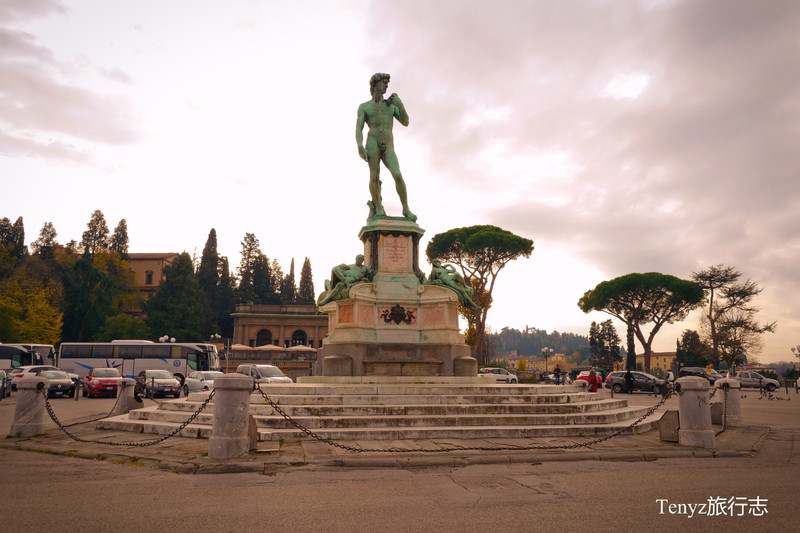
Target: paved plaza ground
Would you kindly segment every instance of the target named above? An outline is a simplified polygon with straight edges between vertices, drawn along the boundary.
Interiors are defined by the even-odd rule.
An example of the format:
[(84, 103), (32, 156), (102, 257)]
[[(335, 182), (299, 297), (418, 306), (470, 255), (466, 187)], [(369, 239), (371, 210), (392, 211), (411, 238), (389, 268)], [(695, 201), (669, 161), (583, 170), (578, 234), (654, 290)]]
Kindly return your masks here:
[[(745, 426), (729, 429), (718, 436), (716, 451), (689, 448), (659, 440), (657, 431), (625, 436), (573, 450), (527, 450), (397, 454), (385, 453), (356, 454), (316, 442), (259, 443), (259, 450), (240, 459), (218, 462), (205, 457), (208, 440), (173, 438), (151, 447), (75, 443), (47, 419), (45, 435), (30, 439), (5, 438), (0, 441), (0, 496), (7, 511), (3, 531), (25, 531), (64, 528), (129, 531), (154, 528), (173, 531), (240, 529), (303, 531), (587, 531), (612, 531), (675, 527), (687, 531), (793, 531), (800, 522), (800, 397), (793, 391), (774, 395), (782, 400), (760, 399), (758, 393), (746, 391), (742, 403)], [(357, 442), (364, 447), (412, 446), (426, 448), (443, 445), (473, 447), (574, 443), (582, 439), (501, 439), (474, 441)], [(111, 410), (114, 399), (55, 399), (52, 406), (65, 425), (99, 417)], [(97, 431), (90, 422), (69, 427), (74, 434), (90, 439), (150, 441), (153, 435)], [(15, 397), (0, 401), (0, 428), (11, 428)], [(658, 400), (643, 393), (627, 396), (633, 405), (652, 405)], [(722, 506), (744, 516), (719, 516)], [(677, 408), (677, 399), (671, 398), (663, 408)]]

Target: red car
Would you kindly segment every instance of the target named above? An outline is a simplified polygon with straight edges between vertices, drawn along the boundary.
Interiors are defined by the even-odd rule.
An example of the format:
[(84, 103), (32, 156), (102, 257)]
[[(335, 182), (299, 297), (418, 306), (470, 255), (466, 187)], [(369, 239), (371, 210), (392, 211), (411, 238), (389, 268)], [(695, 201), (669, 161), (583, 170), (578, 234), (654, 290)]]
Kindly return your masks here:
[(116, 396), (117, 392), (117, 385), (118, 381), (121, 377), (119, 370), (114, 368), (93, 368), (83, 381), (83, 396), (93, 397), (96, 396)]

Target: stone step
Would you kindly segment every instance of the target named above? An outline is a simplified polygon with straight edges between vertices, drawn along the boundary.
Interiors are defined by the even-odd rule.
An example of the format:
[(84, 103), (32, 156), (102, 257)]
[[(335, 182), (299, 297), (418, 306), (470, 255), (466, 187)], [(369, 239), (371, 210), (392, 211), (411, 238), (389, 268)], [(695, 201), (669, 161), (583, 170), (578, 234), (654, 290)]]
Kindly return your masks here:
[[(310, 429), (326, 429), (359, 427), (370, 428), (387, 427), (385, 428), (440, 426), (444, 427), (463, 426), (516, 426), (604, 424), (641, 416), (648, 409), (638, 408), (619, 407), (591, 413), (505, 414), (397, 415), (385, 414), (366, 416), (302, 416), (290, 415), (298, 424)], [(132, 411), (129, 415), (129, 419), (138, 421), (169, 422), (177, 426), (188, 418), (189, 412), (168, 410), (151, 407)], [(263, 428), (287, 429), (295, 427), (269, 406), (264, 406), (271, 412), (262, 414), (253, 413), (257, 426)], [(213, 414), (204, 411), (196, 417), (195, 422), (209, 425), (213, 424)]]
[[(352, 394), (284, 394), (268, 393), (268, 398), (278, 405), (374, 405), (387, 406), (391, 405), (462, 404), (565, 404), (599, 400), (603, 398), (595, 394), (579, 392), (540, 395), (524, 393), (514, 394), (421, 394), (417, 395), (405, 394), (394, 395), (390, 394), (374, 395)], [(192, 402), (200, 402), (207, 398), (209, 392), (190, 393), (188, 400)], [(250, 398), (251, 405), (263, 404), (267, 402), (261, 394), (255, 393)], [(179, 409), (190, 408), (177, 405), (166, 409)]]
[[(331, 440), (347, 446), (358, 440), (406, 441), (417, 439), (482, 439), (580, 437), (593, 438), (610, 435), (630, 425), (634, 420), (626, 420), (612, 424), (596, 424), (537, 426), (499, 426), (445, 427), (436, 426), (416, 428), (360, 428), (338, 429), (321, 429), (312, 431), (324, 440)], [(259, 429), (258, 434), (258, 441), (309, 440), (310, 436), (298, 429), (272, 430)], [(636, 427), (636, 431), (644, 432), (656, 428), (658, 424), (658, 417), (651, 416)], [(635, 430), (627, 430), (626, 433), (631, 433)]]
[[(378, 440), (407, 441), (417, 439), (490, 439), (513, 438), (578, 437), (594, 438), (609, 435), (628, 427), (634, 420), (630, 419), (607, 424), (544, 425), (540, 426), (500, 426), (444, 427), (438, 426), (407, 428), (354, 428), (316, 429), (312, 431), (323, 440), (341, 441), (346, 445), (356, 440)], [(96, 427), (103, 429), (128, 431), (158, 435), (170, 434), (177, 427), (177, 423), (145, 420), (131, 420), (124, 415), (101, 420)], [(258, 441), (275, 441), (300, 439), (307, 440), (314, 438), (297, 428), (290, 429), (258, 429)], [(211, 438), (212, 424), (191, 423), (180, 432), (179, 436), (189, 438)], [(637, 426), (636, 431), (646, 432), (658, 426), (658, 415), (652, 415)], [(627, 434), (635, 430), (626, 430)]]
[(269, 395), (298, 395), (317, 396), (340, 395), (382, 396), (389, 395), (393, 396), (444, 395), (536, 395), (573, 394), (586, 391), (582, 386), (573, 384), (561, 386), (524, 384), (471, 384), (413, 383), (307, 384), (295, 383), (297, 384), (262, 384), (260, 389)]

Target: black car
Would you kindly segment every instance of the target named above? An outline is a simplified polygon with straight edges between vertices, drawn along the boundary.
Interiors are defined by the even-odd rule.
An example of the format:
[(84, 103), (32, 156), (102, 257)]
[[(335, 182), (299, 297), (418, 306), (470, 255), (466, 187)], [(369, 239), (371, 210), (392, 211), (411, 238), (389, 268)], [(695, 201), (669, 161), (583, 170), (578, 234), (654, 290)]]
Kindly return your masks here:
[(723, 379), (723, 376), (712, 370), (710, 373), (706, 368), (700, 367), (682, 367), (679, 372), (679, 377), (690, 376), (701, 377), (709, 381), (712, 386), (719, 379)]
[(48, 380), (48, 397), (52, 397), (67, 396), (71, 398), (76, 394), (76, 384), (69, 376), (66, 372), (59, 370), (40, 370), (36, 375)]

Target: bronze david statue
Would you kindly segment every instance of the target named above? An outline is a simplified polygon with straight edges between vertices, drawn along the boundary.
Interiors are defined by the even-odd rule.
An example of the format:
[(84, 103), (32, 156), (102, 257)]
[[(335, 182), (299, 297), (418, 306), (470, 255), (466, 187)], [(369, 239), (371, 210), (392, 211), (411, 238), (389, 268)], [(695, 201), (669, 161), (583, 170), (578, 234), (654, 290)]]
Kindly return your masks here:
[[(409, 117), (402, 102), (396, 93), (392, 93), (388, 99), (384, 98), (390, 78), (388, 73), (375, 73), (370, 80), (370, 90), (372, 98), (358, 107), (356, 134), (359, 156), (368, 163), (370, 174), (369, 188), (371, 199), (368, 203), (370, 210), (368, 221), (377, 218), (384, 218), (386, 214), (382, 203), (380, 173), (380, 161), (390, 171), (395, 182), (397, 192), (402, 205), (402, 213), (405, 218), (415, 221), (417, 217), (410, 210), (408, 206), (406, 185), (403, 180), (393, 143), (392, 131), (395, 118), (404, 126), (409, 126)], [(369, 129), (365, 146), (363, 142), (363, 129), (365, 122)]]

